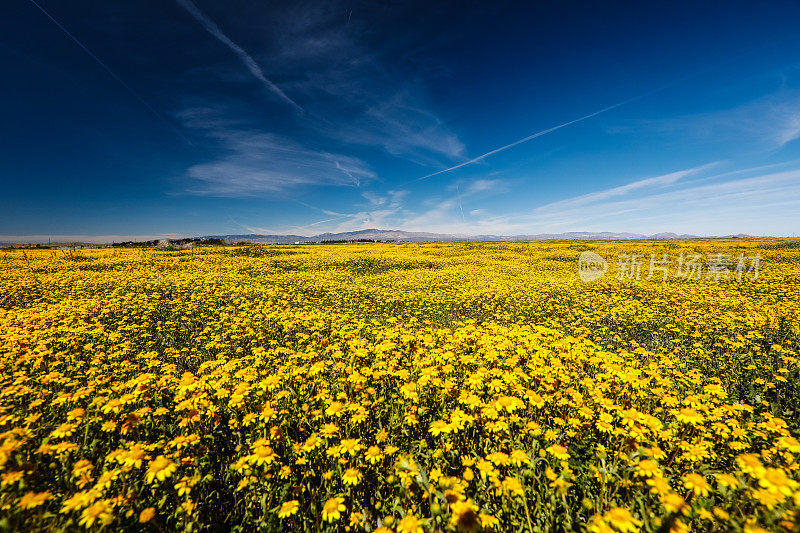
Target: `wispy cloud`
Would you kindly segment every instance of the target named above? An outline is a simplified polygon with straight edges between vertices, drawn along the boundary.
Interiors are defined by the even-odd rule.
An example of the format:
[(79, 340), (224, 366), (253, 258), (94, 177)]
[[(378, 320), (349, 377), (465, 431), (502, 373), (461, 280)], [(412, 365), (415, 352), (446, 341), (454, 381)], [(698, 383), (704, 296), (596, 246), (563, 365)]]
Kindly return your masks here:
[(495, 179), (481, 178), (463, 182), (459, 181), (454, 184), (451, 184), (450, 188), (452, 189), (453, 185), (457, 185), (459, 190), (463, 184), (464, 188), (463, 196), (470, 196), (480, 194), (484, 195), (489, 194), (500, 194), (508, 191), (511, 186), (511, 182), (509, 180), (501, 179)]
[(305, 95), (308, 122), (317, 133), (347, 144), (378, 148), (391, 155), (407, 159), (422, 165), (437, 166), (465, 158), (465, 148), (458, 136), (436, 110), (422, 82), (384, 61), (380, 52), (367, 46), (364, 37), (370, 30), (357, 25), (334, 22), (339, 13), (334, 10), (298, 4), (299, 8), (283, 13), (281, 37), (276, 45), (276, 52), (268, 60), (275, 70), (289, 72), (295, 80), (286, 85), (295, 93)]
[(370, 95), (365, 94), (369, 105), (365, 108), (363, 116), (358, 120), (356, 129), (344, 133), (343, 138), (355, 143), (379, 145), (392, 155), (414, 155), (415, 150), (423, 150), (449, 158), (458, 158), (464, 155), (465, 147), (455, 134), (450, 131), (442, 120), (427, 108), (422, 100), (421, 89), (409, 85), (388, 95), (381, 89)]
[(782, 147), (790, 142), (791, 142), (800, 138), (800, 101), (798, 105), (792, 109), (787, 110), (785, 121), (780, 128), (776, 130), (774, 138), (779, 147)]
[(687, 115), (670, 118), (632, 121), (625, 125), (615, 126), (609, 129), (612, 133), (619, 132), (654, 133), (658, 135), (688, 137), (696, 141), (741, 146), (743, 142), (752, 152), (775, 151), (800, 138), (800, 90), (783, 90), (731, 108), (712, 112)]
[[(390, 229), (399, 229), (424, 232), (439, 231), (466, 234), (475, 229), (474, 222), (475, 218), (486, 214), (481, 210), (474, 210), (469, 213), (471, 220), (466, 220), (462, 200), (477, 197), (485, 197), (506, 192), (509, 186), (509, 181), (497, 179), (479, 179), (454, 182), (447, 189), (456, 193), (444, 198), (429, 198), (411, 205), (406, 201), (410, 194), (408, 190), (390, 190), (385, 195), (366, 190), (361, 194), (369, 203), (366, 209), (345, 216), (329, 227), (332, 232), (350, 231), (367, 228)], [(426, 209), (420, 210), (420, 205)], [(455, 215), (459, 220), (454, 220)]]
[(646, 178), (608, 189), (589, 193), (582, 195), (548, 204), (547, 208), (556, 209), (561, 209), (565, 207), (577, 207), (582, 205), (586, 205), (620, 196), (624, 196), (643, 189), (654, 189), (663, 188), (675, 184), (680, 180), (688, 176), (699, 174), (719, 164), (715, 162), (691, 168), (666, 174), (659, 176)]
[[(465, 152), (465, 147), (456, 134), (450, 131), (446, 124), (432, 112), (427, 109), (419, 88), (411, 86), (402, 89), (372, 86), (359, 88), (348, 94), (315, 98), (318, 106), (323, 107), (332, 118), (330, 122), (320, 122), (316, 127), (323, 134), (348, 144), (379, 148), (391, 155), (408, 159), (421, 165), (428, 166), (441, 164), (442, 160), (449, 161), (462, 158)], [(368, 74), (361, 79), (369, 79)]]
[(371, 227), (468, 235), (525, 235), (574, 231), (611, 231), (649, 234), (667, 231), (705, 235), (743, 233), (766, 235), (790, 235), (800, 217), (800, 169), (764, 173), (764, 166), (710, 175), (706, 171), (722, 163), (709, 164), (633, 181), (625, 185), (548, 203), (531, 210), (512, 213), (484, 207), (466, 210), (461, 206), (461, 199), (484, 199), (486, 192), (496, 188), (485, 180), (461, 184), (457, 195), (401, 206), (394, 203), (391, 209), (383, 196), (366, 194), (373, 208), (352, 215), (328, 227), (333, 231), (347, 231)]
[(341, 219), (341, 217), (334, 217), (307, 224), (286, 226), (279, 229), (248, 225), (239, 223), (239, 225), (244, 228), (250, 233), (260, 235), (287, 235), (310, 236), (315, 233), (319, 233), (318, 226)]
[[(749, 177), (708, 183), (705, 178), (666, 190), (661, 185), (650, 182), (646, 188), (640, 184), (647, 180), (638, 180), (634, 189), (638, 194), (609, 194), (585, 195), (546, 204), (526, 213), (485, 217), (477, 224), (507, 233), (526, 233), (576, 231), (624, 231), (640, 233), (652, 233), (668, 231), (708, 234), (754, 233), (787, 235), (800, 215), (800, 169), (765, 174), (756, 173)], [(676, 179), (673, 184), (681, 185)]]
[(384, 195), (364, 195), (370, 202), (368, 208), (348, 215), (345, 220), (340, 219), (336, 225), (331, 227), (330, 231), (337, 232), (352, 231), (367, 228), (389, 229), (398, 227), (409, 213), (404, 203), (408, 191), (393, 190)]
[[(800, 217), (800, 168), (764, 174), (765, 167), (756, 167), (707, 176), (702, 173), (718, 163), (710, 164), (634, 181), (623, 186), (548, 203), (531, 210), (510, 213), (504, 209), (499, 212), (488, 207), (465, 210), (461, 204), (462, 199), (484, 199), (488, 184), (480, 180), (457, 187), (459, 193), (450, 197), (410, 202), (408, 191), (393, 191), (385, 195), (365, 190), (362, 195), (367, 202), (364, 209), (318, 220), (308, 225), (282, 229), (282, 233), (309, 235), (325, 232), (342, 232), (371, 228), (442, 233), (458, 235), (527, 235), (576, 231), (605, 231), (650, 234), (668, 231), (701, 235), (723, 235), (739, 233), (782, 236), (792, 234)], [(703, 176), (687, 181), (690, 176)], [(730, 179), (748, 173), (752, 175)]]
[(217, 117), (213, 110), (203, 109), (188, 109), (178, 115), (186, 125), (201, 134), (218, 142), (223, 152), (217, 159), (211, 162), (196, 164), (187, 170), (189, 181), (187, 192), (191, 194), (224, 197), (244, 197), (286, 192), (297, 187), (310, 185), (359, 187), (362, 182), (373, 179), (375, 175), (366, 163), (356, 158), (326, 151), (314, 150), (277, 134), (267, 133), (241, 126), (232, 126), (233, 121)]
[(284, 229), (284, 233), (298, 232), (304, 235), (325, 232), (343, 232), (369, 228), (387, 229), (399, 227), (411, 213), (404, 205), (404, 201), (409, 191), (399, 190), (391, 190), (384, 194), (380, 194), (373, 191), (363, 191), (362, 196), (367, 202), (362, 209), (349, 213), (337, 213), (317, 207), (305, 204), (308, 208), (326, 213), (337, 215), (302, 226), (291, 226)]
[[(268, 71), (292, 81), (281, 84), (284, 88), (304, 101), (304, 113), (283, 121), (266, 121), (262, 112), (246, 102), (210, 105), (201, 103), (177, 113), (185, 128), (218, 142), (220, 153), (217, 159), (192, 166), (187, 172), (190, 184), (188, 190), (194, 194), (225, 196), (248, 196), (265, 195), (303, 185), (359, 185), (376, 177), (364, 159), (376, 156), (370, 148), (422, 165), (437, 166), (464, 158), (464, 145), (435, 111), (422, 83), (402, 74), (382, 61), (380, 55), (364, 44), (365, 29), (334, 21), (335, 14), (325, 6), (309, 5), (275, 9), (273, 24), (280, 24), (280, 30), (271, 36), (270, 53), (250, 55), (230, 39), (190, 0), (175, 0), (213, 35), (237, 54), (255, 77), (284, 100), (289, 97), (266, 78), (254, 58)], [(361, 214), (363, 220), (372, 220), (377, 213), (372, 217)]]
[(262, 69), (252, 57), (240, 46), (232, 40), (221, 30), (217, 24), (206, 15), (190, 0), (175, 0), (182, 7), (203, 26), (206, 31), (225, 45), (234, 52), (254, 77), (262, 83), (265, 88), (298, 111), (302, 112), (303, 110), (297, 103), (286, 95), (277, 85), (267, 78)]

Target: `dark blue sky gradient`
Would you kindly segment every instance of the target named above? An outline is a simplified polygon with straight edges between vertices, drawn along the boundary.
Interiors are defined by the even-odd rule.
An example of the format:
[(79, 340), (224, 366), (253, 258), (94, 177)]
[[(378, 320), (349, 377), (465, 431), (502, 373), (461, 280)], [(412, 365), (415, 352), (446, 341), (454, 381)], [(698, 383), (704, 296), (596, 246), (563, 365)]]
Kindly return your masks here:
[[(265, 232), (306, 234), (377, 227), (470, 234), (520, 234), (584, 230), (595, 231), (792, 234), (800, 224), (800, 8), (797, 2), (454, 2), (265, 2), (182, 0), (101, 3), (83, 0), (42, 0), (38, 3), (122, 80), (116, 80), (29, 0), (13, 0), (5, 4), (0, 45), (2, 127), (0, 131), (0, 236), (146, 236)], [(641, 98), (448, 172), (420, 179), (531, 135), (637, 96)]]

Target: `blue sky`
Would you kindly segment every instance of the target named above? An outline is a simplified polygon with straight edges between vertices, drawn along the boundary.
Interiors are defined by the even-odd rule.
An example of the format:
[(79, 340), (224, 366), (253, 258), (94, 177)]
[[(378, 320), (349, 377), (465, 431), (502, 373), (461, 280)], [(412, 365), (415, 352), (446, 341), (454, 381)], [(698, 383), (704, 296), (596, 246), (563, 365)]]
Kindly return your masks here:
[(0, 97), (4, 122), (0, 132), (0, 235), (31, 239), (52, 236), (148, 236), (265, 233), (311, 234), (373, 228), (469, 234), (523, 234), (587, 231), (654, 233), (793, 235), (800, 229), (800, 7), (797, 2), (549, 2), (536, 4), (504, 2), (274, 2), (186, 0), (99, 3), (86, 0), (13, 0), (2, 22)]

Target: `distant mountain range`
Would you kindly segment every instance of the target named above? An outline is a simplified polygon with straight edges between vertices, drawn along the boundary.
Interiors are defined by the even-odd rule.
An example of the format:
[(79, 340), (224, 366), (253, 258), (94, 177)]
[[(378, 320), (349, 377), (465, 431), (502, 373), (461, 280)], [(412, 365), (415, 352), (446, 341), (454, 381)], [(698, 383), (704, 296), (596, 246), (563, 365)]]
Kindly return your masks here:
[(502, 241), (561, 240), (597, 240), (674, 239), (723, 238), (749, 238), (753, 236), (743, 234), (709, 237), (688, 234), (660, 233), (649, 235), (633, 233), (593, 232), (580, 232), (550, 233), (523, 235), (477, 235), (445, 234), (425, 232), (414, 232), (395, 230), (363, 229), (358, 231), (335, 233), (324, 233), (312, 236), (288, 235), (267, 235), (253, 234), (231, 235), (212, 235), (207, 237), (214, 237), (233, 242), (245, 241), (257, 243), (289, 244), (296, 243), (332, 241), (356, 241), (360, 239), (380, 241), (427, 242)]

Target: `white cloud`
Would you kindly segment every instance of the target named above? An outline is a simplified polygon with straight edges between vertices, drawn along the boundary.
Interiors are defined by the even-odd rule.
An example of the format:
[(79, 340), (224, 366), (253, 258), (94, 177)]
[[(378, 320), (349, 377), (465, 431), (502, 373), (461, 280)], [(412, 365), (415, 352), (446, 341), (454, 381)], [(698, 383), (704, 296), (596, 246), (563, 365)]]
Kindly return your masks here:
[(497, 179), (476, 179), (467, 184), (464, 190), (464, 195), (469, 196), (481, 193), (492, 193), (496, 194), (508, 191), (509, 182), (505, 180)]
[(224, 197), (243, 197), (285, 192), (301, 186), (346, 186), (357, 187), (375, 177), (367, 164), (356, 158), (339, 154), (311, 149), (279, 135), (233, 126), (234, 123), (207, 109), (195, 111), (189, 110), (179, 115), (187, 124), (205, 135), (218, 141), (224, 153), (214, 161), (191, 166), (187, 171), (189, 182), (186, 192), (191, 194)]
[(589, 203), (574, 201), (583, 197), (578, 197), (548, 204), (517, 216), (505, 215), (485, 218), (481, 224), (513, 233), (528, 233), (574, 231), (624, 231), (636, 233), (655, 233), (664, 231), (685, 232), (704, 235), (742, 233), (788, 235), (800, 222), (800, 169), (700, 185), (691, 183), (671, 191), (653, 190), (634, 198), (619, 199), (610, 197)]
[(368, 203), (364, 209), (349, 213), (338, 213), (301, 202), (299, 203), (313, 210), (335, 216), (307, 224), (287, 227), (282, 229), (281, 233), (296, 233), (304, 235), (310, 235), (325, 232), (343, 232), (369, 228), (388, 229), (396, 228), (412, 213), (402, 204), (409, 191), (391, 190), (382, 195), (372, 191), (363, 191), (361, 195)]
[[(525, 235), (574, 231), (605, 231), (650, 234), (669, 231), (702, 235), (721, 235), (743, 233), (758, 235), (790, 235), (800, 224), (800, 169), (763, 174), (764, 168), (758, 167), (719, 174), (690, 181), (682, 181), (688, 175), (698, 175), (713, 163), (652, 178), (644, 178), (616, 188), (553, 202), (525, 212), (497, 214), (484, 207), (463, 212), (459, 201), (468, 194), (416, 203), (427, 208), (416, 210), (394, 204), (389, 208), (376, 196), (376, 208), (349, 215), (346, 221), (330, 226), (330, 231), (348, 231), (367, 228), (396, 229), (466, 235), (494, 234), (499, 235)], [(728, 179), (733, 175), (740, 176), (749, 172), (751, 176)], [(481, 197), (479, 184), (475, 189), (477, 197)]]
[(675, 184), (680, 180), (688, 176), (698, 174), (719, 164), (717, 162), (683, 170), (669, 173), (664, 175), (642, 179), (620, 186), (600, 191), (590, 193), (552, 203), (540, 208), (541, 210), (550, 209), (563, 209), (566, 207), (574, 207), (593, 203), (624, 195), (644, 189), (653, 188), (663, 188)]
[(403, 203), (409, 191), (389, 191), (387, 197), (371, 193), (362, 194), (370, 203), (371, 209), (358, 212), (348, 216), (347, 220), (338, 223), (331, 231), (350, 231), (367, 228), (392, 229), (401, 229), (411, 231), (452, 233), (459, 234), (475, 234), (477, 221), (489, 212), (482, 209), (470, 211), (468, 221), (461, 200), (478, 196), (482, 197), (507, 191), (509, 184), (506, 180), (494, 179), (478, 179), (467, 182), (461, 181), (452, 183), (447, 189), (456, 193), (446, 199), (429, 197), (416, 203), (427, 208), (421, 211), (415, 209)]
[[(365, 153), (364, 147), (379, 149), (387, 153), (419, 164), (439, 166), (464, 157), (465, 149), (458, 137), (436, 113), (423, 85), (391, 67), (363, 43), (365, 30), (342, 25), (337, 10), (325, 5), (299, 4), (274, 10), (268, 23), (280, 25), (280, 30), (272, 34), (261, 50), (269, 49), (269, 54), (248, 54), (189, 0), (175, 0), (213, 35), (237, 54), (252, 74), (281, 99), (296, 105), (282, 90), (304, 99), (304, 114), (291, 117), (288, 121), (265, 124), (263, 111), (240, 102), (238, 110), (203, 107), (185, 109), (177, 114), (184, 127), (218, 141), (223, 152), (217, 159), (195, 165), (187, 170), (190, 194), (219, 196), (253, 196), (285, 191), (300, 186), (330, 185), (359, 186), (376, 176), (363, 159), (340, 154)], [(280, 89), (266, 77), (259, 64), (283, 80)]]
[(781, 127), (776, 130), (775, 137), (776, 143), (781, 147), (799, 138), (800, 138), (800, 104), (794, 109), (787, 109), (784, 122)]
[(784, 90), (732, 108), (712, 112), (681, 116), (673, 118), (641, 121), (635, 121), (634, 125), (610, 128), (618, 132), (650, 130), (659, 134), (688, 136), (697, 141), (727, 143), (746, 143), (747, 149), (753, 151), (773, 151), (781, 148), (800, 137), (800, 90)]

